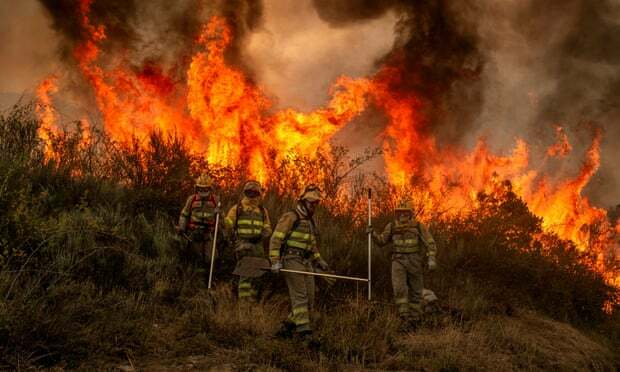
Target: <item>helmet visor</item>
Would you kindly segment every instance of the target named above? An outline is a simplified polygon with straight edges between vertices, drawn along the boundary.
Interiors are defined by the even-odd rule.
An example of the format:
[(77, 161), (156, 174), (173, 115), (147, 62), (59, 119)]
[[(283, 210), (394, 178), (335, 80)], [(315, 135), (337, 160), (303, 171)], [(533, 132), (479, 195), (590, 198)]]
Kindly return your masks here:
[(213, 188), (210, 186), (196, 186), (196, 192), (201, 193), (209, 193), (213, 191)]
[(259, 197), (261, 195), (260, 191), (253, 189), (249, 189), (244, 191), (244, 194), (246, 197), (253, 198)]
[(413, 218), (413, 211), (406, 209), (398, 209), (395, 211), (395, 215), (397, 219), (409, 219)]

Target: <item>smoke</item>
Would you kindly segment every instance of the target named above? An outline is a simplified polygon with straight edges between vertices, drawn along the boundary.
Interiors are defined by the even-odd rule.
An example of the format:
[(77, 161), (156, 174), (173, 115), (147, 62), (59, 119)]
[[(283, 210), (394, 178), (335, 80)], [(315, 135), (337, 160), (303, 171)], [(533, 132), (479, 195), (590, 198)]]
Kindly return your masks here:
[(394, 13), (387, 13), (376, 19), (342, 28), (334, 28), (322, 20), (314, 9), (312, 0), (271, 0), (265, 2), (263, 17), (263, 27), (250, 35), (244, 51), (244, 57), (255, 71), (257, 79), (267, 94), (273, 95), (277, 107), (291, 107), (307, 111), (322, 107), (329, 98), (329, 88), (339, 76), (366, 77), (374, 74), (377, 68), (377, 61), (390, 51), (394, 42), (394, 27), (398, 19)]
[(37, 84), (48, 75), (56, 70), (60, 65), (60, 61), (56, 58), (57, 44), (57, 38), (47, 25), (45, 15), (39, 4), (34, 1), (11, 2), (5, 1), (0, 3), (0, 62), (0, 69), (3, 73), (0, 82), (0, 109), (15, 104), (20, 95), (28, 91), (33, 91)]
[[(104, 24), (106, 31), (106, 39), (102, 46), (103, 55), (123, 56), (140, 68), (140, 64), (155, 62), (173, 69), (184, 64), (190, 56), (197, 36), (201, 27), (210, 16), (219, 15), (226, 18), (233, 32), (233, 45), (227, 50), (229, 62), (240, 67), (246, 67), (239, 58), (240, 52), (248, 32), (260, 26), (262, 11), (261, 1), (241, 0), (222, 0), (207, 2), (199, 0), (180, 0), (172, 2), (165, 0), (140, 1), (136, 0), (91, 1), (89, 16), (93, 24)], [(52, 21), (52, 28), (62, 36), (61, 54), (68, 63), (73, 63), (72, 53), (75, 47), (83, 38), (79, 9), (81, 0), (39, 0), (47, 11)]]
[(428, 121), (428, 128), (440, 141), (454, 143), (470, 129), (481, 106), (481, 87), (479, 81), (479, 76), (484, 66), (481, 56), (474, 24), (464, 16), (475, 7), (467, 2), (439, 1), (387, 0), (334, 0), (313, 0), (315, 6), (319, 15), (333, 27), (346, 27), (380, 17), (391, 10), (399, 16), (395, 29), (395, 41), (390, 52), (382, 58), (381, 63), (400, 67), (403, 74), (400, 79), (392, 84), (391, 91), (407, 93), (413, 92), (425, 102), (425, 116)]
[[(478, 121), (480, 130), (468, 135), (470, 141), (481, 134), (487, 135), (496, 148), (505, 148), (518, 136), (537, 146), (538, 152), (552, 140), (554, 123), (566, 128), (574, 147), (577, 158), (581, 157), (591, 139), (592, 127), (603, 128), (603, 135), (601, 168), (587, 188), (587, 193), (597, 205), (615, 205), (620, 199), (620, 173), (616, 164), (620, 154), (615, 144), (620, 138), (618, 123), (620, 116), (620, 94), (618, 88), (620, 81), (619, 57), (620, 39), (619, 27), (620, 13), (617, 1), (545, 1), (505, 1), (499, 5), (490, 0), (478, 15), (478, 32), (481, 51), (485, 57), (486, 65), (482, 78), (484, 103)], [(573, 161), (556, 172), (573, 174), (581, 162)]]

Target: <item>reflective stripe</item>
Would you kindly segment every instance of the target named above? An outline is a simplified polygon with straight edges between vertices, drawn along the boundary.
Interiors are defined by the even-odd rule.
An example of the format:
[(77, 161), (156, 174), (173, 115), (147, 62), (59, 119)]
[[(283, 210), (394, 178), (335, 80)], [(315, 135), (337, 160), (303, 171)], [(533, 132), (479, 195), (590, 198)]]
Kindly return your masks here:
[(205, 217), (214, 216), (215, 214), (216, 213), (208, 212), (193, 212), (192, 215), (198, 217)]
[(263, 226), (263, 221), (259, 220), (244, 219), (240, 219), (237, 223), (239, 225), (250, 225), (250, 226), (254, 225), (259, 226)]
[(263, 230), (257, 229), (243, 229), (241, 228), (237, 230), (239, 234), (254, 235), (260, 235), (262, 231)]
[(286, 244), (291, 247), (299, 248), (303, 249), (307, 249), (308, 245), (307, 243), (298, 242), (296, 241), (288, 240)]
[(273, 257), (279, 257), (280, 253), (280, 250), (278, 249), (273, 249), (275, 250), (270, 250), (270, 256)]
[(401, 305), (399, 304), (404, 304), (408, 303), (408, 299), (406, 298), (396, 298), (395, 301), (395, 303)]
[(298, 331), (300, 326), (308, 325), (310, 322), (308, 311), (307, 307), (297, 307), (299, 308), (294, 308), (290, 314), (289, 315), (289, 320), (293, 322), (297, 327)]
[(311, 235), (307, 233), (303, 233), (295, 231), (293, 231), (290, 236), (292, 238), (297, 238), (306, 240), (310, 239)]
[(284, 232), (276, 231), (273, 233), (273, 237), (277, 238), (282, 239), (284, 238), (286, 234)]
[(418, 247), (398, 247), (393, 251), (396, 253), (415, 253), (419, 251)]
[(394, 243), (398, 245), (416, 244), (417, 242), (416, 240), (412, 239), (408, 239), (404, 240), (394, 240)]
[(251, 283), (247, 282), (243, 282), (239, 283), (239, 289), (251, 288)]
[(298, 315), (308, 313), (308, 308), (304, 306), (295, 308), (292, 309), (293, 315)]

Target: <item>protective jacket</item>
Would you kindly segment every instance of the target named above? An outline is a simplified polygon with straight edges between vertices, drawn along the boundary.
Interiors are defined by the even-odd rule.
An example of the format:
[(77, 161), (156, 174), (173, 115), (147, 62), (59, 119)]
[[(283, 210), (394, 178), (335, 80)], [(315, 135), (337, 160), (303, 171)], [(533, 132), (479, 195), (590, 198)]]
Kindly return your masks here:
[(218, 200), (214, 194), (211, 194), (206, 198), (197, 193), (188, 198), (182, 211), (179, 221), (179, 226), (182, 231), (189, 227), (190, 230), (203, 229), (212, 230), (215, 224)]
[(381, 234), (373, 234), (373, 239), (380, 245), (385, 245), (392, 242), (392, 252), (405, 254), (410, 253), (415, 253), (426, 249), (426, 255), (431, 256), (436, 256), (436, 245), (432, 236), (426, 227), (420, 222), (414, 220), (409, 223), (402, 224), (397, 221), (387, 224), (384, 230)]
[(268, 211), (260, 205), (258, 198), (249, 198), (244, 196), (239, 204), (234, 205), (227, 214), (225, 221), (229, 235), (232, 235), (236, 241), (248, 241), (254, 243), (267, 238), (271, 236), (272, 230)]
[(289, 252), (293, 252), (305, 258), (320, 256), (317, 244), (317, 239), (318, 233), (312, 219), (304, 216), (296, 211), (291, 211), (286, 213), (280, 218), (270, 241), (269, 255), (272, 262), (278, 261), (282, 255), (286, 255)]

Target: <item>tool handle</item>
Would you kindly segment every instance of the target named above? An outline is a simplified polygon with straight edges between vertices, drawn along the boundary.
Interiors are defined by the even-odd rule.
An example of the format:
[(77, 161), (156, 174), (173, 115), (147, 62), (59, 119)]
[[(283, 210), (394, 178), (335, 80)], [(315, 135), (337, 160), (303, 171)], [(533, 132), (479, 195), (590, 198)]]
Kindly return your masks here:
[[(371, 290), (371, 284), (372, 254), (372, 232), (369, 231), (368, 236), (368, 273), (367, 271), (368, 278), (367, 283), (368, 281), (368, 300), (370, 301), (372, 297)], [(372, 192), (371, 188), (368, 188), (368, 226), (371, 227), (372, 225)]]
[[(220, 212), (216, 213), (216, 218), (215, 225), (214, 236), (211, 255), (210, 268), (209, 272), (208, 289), (211, 289), (212, 285), (212, 279), (214, 266), (215, 254), (216, 247), (219, 227)], [(217, 206), (219, 211), (221, 206), (221, 202), (220, 204), (219, 201)]]
[[(326, 277), (340, 279), (357, 281), (366, 282), (369, 280), (365, 278), (363, 278), (351, 277), (347, 276), (332, 274), (319, 273), (304, 271), (288, 269), (282, 269), (278, 270), (281, 272), (285, 272), (306, 275), (313, 276)], [(261, 270), (267, 271), (271, 269), (267, 268), (261, 268)]]

